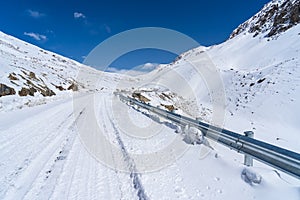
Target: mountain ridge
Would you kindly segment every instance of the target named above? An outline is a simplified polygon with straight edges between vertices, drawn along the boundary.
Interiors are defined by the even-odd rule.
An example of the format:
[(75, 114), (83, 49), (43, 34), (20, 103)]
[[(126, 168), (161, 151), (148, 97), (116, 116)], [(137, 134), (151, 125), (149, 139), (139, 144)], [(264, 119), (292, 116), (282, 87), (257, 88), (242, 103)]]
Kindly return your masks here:
[(229, 40), (243, 33), (248, 33), (253, 34), (253, 38), (259, 35), (263, 35), (263, 37), (274, 37), (300, 23), (300, 0), (273, 0), (265, 5), (260, 11), (245, 22), (239, 25), (230, 35)]

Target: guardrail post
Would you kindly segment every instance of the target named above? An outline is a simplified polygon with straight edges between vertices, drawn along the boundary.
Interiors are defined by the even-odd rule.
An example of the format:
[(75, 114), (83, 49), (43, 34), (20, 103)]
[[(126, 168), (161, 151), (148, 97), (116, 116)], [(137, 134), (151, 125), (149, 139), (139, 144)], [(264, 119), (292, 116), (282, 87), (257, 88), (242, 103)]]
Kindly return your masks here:
[[(253, 166), (253, 160), (252, 156), (248, 155), (245, 154), (244, 159), (244, 165), (249, 166)], [(248, 137), (253, 138), (254, 136), (254, 132), (252, 131), (245, 131), (244, 133), (246, 137)]]

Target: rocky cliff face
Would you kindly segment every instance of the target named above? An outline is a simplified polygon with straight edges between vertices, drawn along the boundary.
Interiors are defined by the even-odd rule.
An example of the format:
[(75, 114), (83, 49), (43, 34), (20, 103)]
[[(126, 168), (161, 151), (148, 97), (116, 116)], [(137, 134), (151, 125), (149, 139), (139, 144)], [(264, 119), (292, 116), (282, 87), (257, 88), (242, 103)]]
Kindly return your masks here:
[(247, 21), (239, 26), (238, 28), (234, 30), (232, 34), (230, 35), (230, 39), (242, 33), (251, 33), (255, 37), (261, 34), (265, 37), (270, 37), (275, 36), (283, 32), (300, 23), (300, 0), (274, 0), (269, 3), (265, 5), (263, 9)]

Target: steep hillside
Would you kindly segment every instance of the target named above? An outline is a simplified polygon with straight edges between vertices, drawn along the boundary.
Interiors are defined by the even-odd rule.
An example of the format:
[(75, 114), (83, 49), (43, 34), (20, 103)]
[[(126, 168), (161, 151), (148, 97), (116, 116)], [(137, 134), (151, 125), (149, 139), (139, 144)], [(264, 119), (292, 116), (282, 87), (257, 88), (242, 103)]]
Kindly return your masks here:
[[(47, 103), (45, 102), (69, 96), (73, 91), (75, 92), (79, 91), (84, 92), (100, 90), (103, 86), (99, 87), (95, 85), (95, 81), (92, 85), (92, 80), (81, 78), (87, 76), (101, 79), (106, 76), (112, 79), (120, 75), (110, 75), (107, 73), (103, 73), (72, 60), (30, 44), (13, 37), (0, 32), (0, 111), (4, 111)], [(78, 77), (80, 71), (80, 77)]]
[[(145, 75), (139, 76), (134, 88), (128, 87), (127, 92), (131, 90), (131, 96), (153, 105), (163, 108), (168, 104), (166, 109), (175, 107), (174, 112), (181, 112), (189, 116), (221, 126), (241, 134), (245, 131), (254, 131), (254, 138), (300, 153), (299, 139), (300, 87), (300, 25), (298, 24), (281, 33), (276, 34), (276, 39), (265, 37), (253, 37), (253, 34), (239, 34), (225, 42), (216, 46), (196, 48), (180, 55), (176, 61), (167, 65), (161, 65), (155, 70)], [(199, 190), (199, 196), (193, 198), (198, 200), (200, 196), (205, 199), (299, 199), (299, 180), (291, 177), (262, 163), (254, 161), (254, 165), (251, 169), (261, 178), (262, 182), (249, 188), (243, 188), (244, 184), (240, 182), (243, 172), (239, 171), (239, 175), (227, 176), (234, 166), (238, 166), (243, 169), (243, 158), (238, 154), (210, 141), (214, 149), (216, 161), (208, 164), (209, 160), (207, 156), (201, 162), (197, 163), (196, 158), (201, 154), (195, 145), (195, 152), (190, 154), (189, 164), (182, 164), (184, 171), (190, 178), (185, 183), (192, 193)], [(187, 158), (188, 152), (182, 159), (178, 159), (178, 163)], [(173, 100), (166, 99), (165, 92), (173, 95), (166, 95)], [(176, 104), (177, 99), (181, 101), (181, 105)], [(220, 187), (219, 180), (225, 180)], [(216, 177), (211, 185), (211, 177)], [(138, 121), (139, 116), (131, 118)], [(220, 155), (222, 161), (218, 160)], [(180, 198), (188, 199), (186, 196)], [(149, 184), (149, 179), (145, 178)]]
[[(179, 56), (179, 59), (169, 65), (159, 67), (158, 69), (150, 73), (147, 77), (143, 77), (146, 82), (150, 80), (159, 85), (167, 85), (171, 91), (181, 95), (184, 99), (189, 99), (191, 103), (188, 110), (192, 110), (195, 112), (187, 112), (194, 117), (198, 117), (210, 122), (215, 115), (223, 116), (222, 112), (216, 113), (217, 110), (213, 108), (216, 97), (215, 93), (219, 91), (224, 91), (225, 97), (224, 101), (225, 111), (222, 124), (227, 128), (241, 133), (247, 130), (254, 130), (256, 138), (287, 148), (300, 152), (298, 142), (300, 126), (298, 122), (300, 110), (300, 95), (300, 25), (292, 24), (288, 30), (277, 32), (276, 39), (271, 40), (267, 37), (253, 37), (253, 34), (238, 34), (222, 44), (210, 47), (200, 47), (187, 52)], [(290, 8), (298, 7), (298, 1), (293, 1), (292, 5), (290, 1), (273, 1), (265, 6), (261, 12), (255, 16), (265, 16), (273, 6), (280, 3), (281, 11), (289, 5), (289, 11), (286, 16), (290, 16), (295, 10)], [(221, 77), (224, 86), (214, 91), (211, 90), (212, 78), (208, 78), (205, 69), (210, 69)], [(269, 22), (260, 26), (264, 30), (258, 34), (268, 33), (278, 26), (271, 24), (271, 17)], [(252, 24), (253, 20), (250, 20), (244, 24)], [(250, 30), (250, 25), (244, 31)], [(206, 110), (210, 112), (203, 113), (202, 110)]]

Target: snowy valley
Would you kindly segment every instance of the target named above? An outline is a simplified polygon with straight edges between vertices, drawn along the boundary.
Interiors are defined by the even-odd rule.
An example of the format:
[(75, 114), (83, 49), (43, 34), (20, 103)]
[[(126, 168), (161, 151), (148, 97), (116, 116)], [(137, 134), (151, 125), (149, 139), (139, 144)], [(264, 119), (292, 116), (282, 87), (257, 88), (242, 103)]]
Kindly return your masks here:
[[(172, 63), (159, 66), (149, 73), (133, 77), (125, 74), (103, 72), (25, 42), (0, 32), (0, 187), (0, 199), (221, 199), (300, 199), (300, 180), (257, 161), (250, 168), (243, 165), (244, 156), (212, 141), (213, 150), (203, 145), (193, 145), (184, 141), (177, 129), (176, 124), (139, 111), (137, 107), (131, 107), (122, 102), (113, 94), (117, 91), (160, 108), (217, 125), (241, 134), (245, 131), (253, 131), (256, 139), (299, 153), (300, 85), (300, 0), (285, 1), (281, 0), (273, 0), (258, 13), (235, 30), (227, 41), (218, 45), (207, 47), (200, 46), (182, 54)], [(148, 166), (141, 172), (136, 168), (138, 161), (133, 159), (132, 155), (141, 155), (141, 160), (164, 150), (173, 159), (156, 158), (162, 163), (158, 168)], [(176, 140), (184, 150), (179, 156), (171, 145)], [(99, 130), (107, 143), (100, 141), (98, 132), (92, 130)], [(246, 176), (260, 181), (249, 182)], [(215, 74), (216, 79), (204, 75)], [(206, 68), (212, 66), (212, 71)]]

